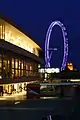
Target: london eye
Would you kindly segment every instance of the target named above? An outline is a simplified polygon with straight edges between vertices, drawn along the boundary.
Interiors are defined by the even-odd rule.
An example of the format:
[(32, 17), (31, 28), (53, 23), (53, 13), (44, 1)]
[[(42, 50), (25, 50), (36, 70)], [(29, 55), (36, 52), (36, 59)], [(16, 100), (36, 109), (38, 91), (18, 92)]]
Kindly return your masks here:
[(50, 48), (50, 43), (49, 45), (50, 41), (50, 38), (52, 30), (53, 27), (57, 25), (60, 27), (62, 32), (64, 45), (63, 58), (60, 70), (61, 70), (61, 71), (65, 69), (68, 57), (68, 39), (66, 29), (64, 25), (59, 21), (55, 21), (51, 23), (49, 27), (46, 35), (45, 46), (45, 66), (46, 68), (50, 68), (51, 66), (51, 62), (50, 62), (52, 57), (53, 51), (54, 50), (58, 50), (55, 48)]

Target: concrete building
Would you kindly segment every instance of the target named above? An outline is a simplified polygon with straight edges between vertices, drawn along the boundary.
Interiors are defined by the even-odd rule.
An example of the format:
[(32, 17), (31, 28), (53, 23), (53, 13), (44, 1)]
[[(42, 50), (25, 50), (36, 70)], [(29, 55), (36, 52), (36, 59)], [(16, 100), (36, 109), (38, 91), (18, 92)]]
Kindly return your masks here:
[(21, 29), (19, 28), (14, 24), (10, 21), (2, 17), (0, 20), (0, 95), (3, 96), (1, 95), (13, 94), (18, 93), (25, 90), (26, 88), (27, 83), (33, 82), (35, 81), (39, 81), (40, 79), (38, 72), (38, 65), (43, 65), (43, 60), (41, 54), (42, 54), (42, 50), (39, 45), (38, 45), (30, 38), (24, 33), (23, 33)]

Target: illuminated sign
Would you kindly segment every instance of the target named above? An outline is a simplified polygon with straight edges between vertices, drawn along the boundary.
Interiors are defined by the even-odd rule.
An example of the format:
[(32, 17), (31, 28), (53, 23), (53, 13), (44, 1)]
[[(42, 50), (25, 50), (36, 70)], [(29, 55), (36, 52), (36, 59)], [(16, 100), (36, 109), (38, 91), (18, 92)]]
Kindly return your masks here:
[(60, 71), (60, 69), (58, 68), (43, 68), (39, 69), (39, 72), (42, 73), (59, 73)]

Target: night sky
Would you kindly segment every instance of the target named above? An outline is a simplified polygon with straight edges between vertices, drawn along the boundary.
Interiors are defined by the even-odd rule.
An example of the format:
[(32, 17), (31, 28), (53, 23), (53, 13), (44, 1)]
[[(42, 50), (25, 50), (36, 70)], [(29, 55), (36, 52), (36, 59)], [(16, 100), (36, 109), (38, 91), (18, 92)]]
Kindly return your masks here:
[[(27, 34), (41, 46), (44, 51), (44, 46), (46, 33), (49, 26), (52, 21), (56, 20), (60, 20), (65, 26), (67, 30), (69, 42), (69, 55), (68, 60), (72, 61), (73, 65), (80, 69), (80, 0), (0, 0), (0, 12), (6, 17), (10, 19), (23, 29)], [(55, 67), (59, 67), (58, 66), (61, 61), (63, 54), (63, 50), (62, 52), (63, 46), (63, 40), (61, 31), (59, 27), (54, 27), (53, 30), (51, 37), (51, 45), (55, 46), (53, 47), (58, 47), (58, 51), (55, 52), (57, 53), (54, 53), (52, 58), (54, 62), (53, 62)]]

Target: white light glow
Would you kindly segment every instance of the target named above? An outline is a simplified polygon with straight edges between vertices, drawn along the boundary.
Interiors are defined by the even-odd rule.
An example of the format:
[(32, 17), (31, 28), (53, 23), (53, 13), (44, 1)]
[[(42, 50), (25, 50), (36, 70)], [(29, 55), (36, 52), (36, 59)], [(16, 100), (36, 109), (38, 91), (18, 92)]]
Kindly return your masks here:
[(80, 82), (80, 79), (72, 79), (69, 81), (76, 82)]
[(15, 102), (15, 104), (19, 104), (21, 102), (19, 101), (17, 102)]
[(2, 79), (2, 76), (0, 76), (0, 79)]
[(17, 91), (17, 84), (14, 84), (14, 87)]
[(42, 68), (38, 70), (40, 71), (38, 72), (43, 73), (59, 73), (60, 71), (60, 69), (58, 68), (44, 68), (46, 69)]

